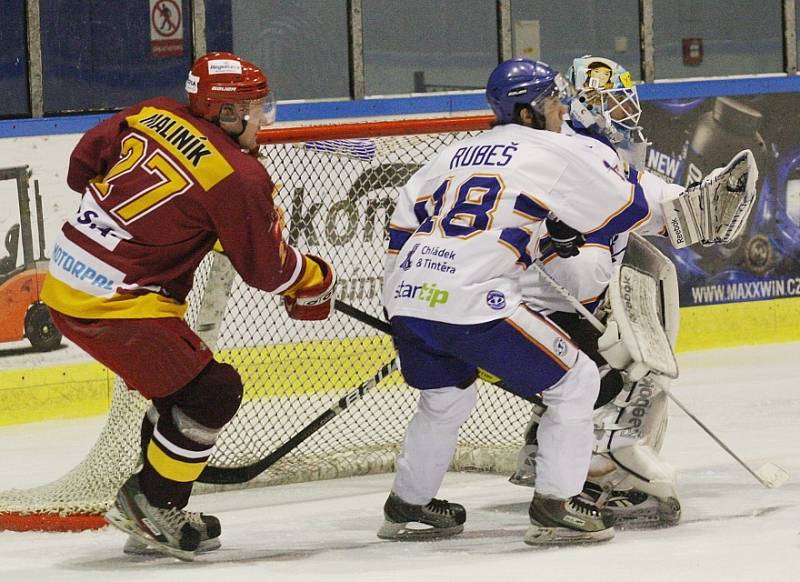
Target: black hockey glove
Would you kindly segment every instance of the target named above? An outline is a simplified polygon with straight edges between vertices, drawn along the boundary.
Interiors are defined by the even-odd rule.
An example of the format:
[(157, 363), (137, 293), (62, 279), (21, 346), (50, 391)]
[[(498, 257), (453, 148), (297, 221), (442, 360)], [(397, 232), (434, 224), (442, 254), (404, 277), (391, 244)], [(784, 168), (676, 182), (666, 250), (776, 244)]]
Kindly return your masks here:
[(579, 248), (585, 244), (585, 239), (583, 234), (557, 219), (546, 218), (546, 227), (550, 236), (553, 249), (561, 258), (567, 258), (579, 255)]

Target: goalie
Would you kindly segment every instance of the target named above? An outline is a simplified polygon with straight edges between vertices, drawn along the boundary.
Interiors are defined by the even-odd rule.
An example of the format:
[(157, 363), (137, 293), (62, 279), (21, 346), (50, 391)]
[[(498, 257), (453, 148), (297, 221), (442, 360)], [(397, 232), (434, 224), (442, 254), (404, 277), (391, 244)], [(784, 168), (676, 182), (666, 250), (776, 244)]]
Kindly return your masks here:
[[(601, 318), (609, 314), (609, 297), (620, 297), (620, 272), (623, 267), (648, 276), (638, 283), (652, 281), (661, 301), (647, 309), (648, 298), (628, 293), (629, 299), (638, 297), (642, 304), (626, 300), (625, 305), (652, 326), (645, 336), (621, 338), (619, 332), (625, 314), (620, 302), (607, 321), (608, 327), (603, 337), (532, 270), (528, 276), (529, 304), (559, 324), (597, 364), (602, 377), (600, 394), (595, 404), (595, 442), (593, 456), (583, 495), (614, 514), (618, 522), (640, 526), (677, 524), (681, 515), (673, 469), (659, 457), (667, 422), (667, 398), (664, 391), (677, 371), (672, 353), (678, 326), (678, 300), (674, 266), (642, 237), (607, 236), (602, 230), (584, 235), (565, 227), (559, 238), (543, 256), (546, 271), (591, 310), (596, 309)], [(632, 185), (657, 210), (632, 228), (641, 234), (669, 236), (674, 247), (679, 248), (700, 242), (704, 246), (729, 243), (739, 234), (754, 203), (757, 172), (752, 154), (747, 150), (736, 155), (727, 166), (713, 171), (705, 180), (686, 189), (669, 184), (652, 174), (625, 168)], [(630, 75), (614, 61), (596, 57), (575, 58), (569, 76), (580, 93), (569, 103), (570, 122), (562, 127), (562, 133), (568, 133), (601, 156), (609, 167), (617, 167), (621, 161), (642, 167), (646, 143), (637, 124), (642, 111)], [(520, 451), (517, 470), (510, 479), (512, 483), (532, 486), (535, 477), (536, 433), (543, 406), (536, 404), (525, 434), (526, 445)], [(624, 345), (642, 341), (651, 361), (635, 362)], [(660, 360), (653, 361), (657, 340)], [(660, 368), (655, 372), (648, 370), (648, 364)], [(600, 85), (598, 71), (605, 74)], [(599, 140), (609, 147), (597, 147)]]

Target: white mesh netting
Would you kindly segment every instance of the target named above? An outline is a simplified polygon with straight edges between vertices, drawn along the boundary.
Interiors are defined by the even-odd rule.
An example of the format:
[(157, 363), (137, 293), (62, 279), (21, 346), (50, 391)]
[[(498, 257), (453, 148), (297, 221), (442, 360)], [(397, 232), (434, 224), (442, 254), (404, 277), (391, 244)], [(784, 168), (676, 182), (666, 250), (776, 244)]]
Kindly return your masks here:
[[(218, 358), (235, 366), (245, 382), (245, 400), (235, 419), (224, 429), (210, 464), (221, 468), (245, 467), (272, 452), (356, 386), (373, 376), (394, 355), (389, 337), (338, 312), (327, 322), (297, 322), (287, 318), (279, 298), (251, 289), (235, 277), (229, 294), (224, 275), (209, 275), (211, 256), (199, 268), (187, 318), (203, 336), (216, 343)], [(287, 239), (302, 250), (325, 257), (333, 263), (340, 278), (339, 299), (378, 318), (382, 314), (379, 295), (387, 224), (400, 185), (441, 147), (464, 134), (438, 134), (265, 146), (263, 162), (280, 188), (275, 200), (285, 209)], [(415, 408), (416, 395), (396, 373), (247, 485), (284, 483), (390, 471), (408, 421)], [(67, 516), (104, 513), (120, 485), (135, 468), (139, 454), (139, 425), (148, 402), (118, 383), (106, 425), (86, 459), (61, 479), (33, 489), (0, 492), (0, 513)], [(453, 468), (511, 472), (529, 414), (529, 404), (495, 387), (482, 384), (477, 407), (463, 427)], [(215, 326), (214, 315), (225, 312), (220, 324)], [(219, 306), (219, 296), (228, 300), (224, 309)], [(217, 485), (197, 485), (195, 491)]]

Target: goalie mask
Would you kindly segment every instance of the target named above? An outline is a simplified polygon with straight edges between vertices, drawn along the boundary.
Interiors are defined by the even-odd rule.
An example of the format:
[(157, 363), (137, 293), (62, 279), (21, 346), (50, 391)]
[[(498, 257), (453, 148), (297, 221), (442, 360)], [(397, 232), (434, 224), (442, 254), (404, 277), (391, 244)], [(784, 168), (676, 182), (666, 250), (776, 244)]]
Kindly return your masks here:
[(274, 96), (269, 88), (266, 76), (256, 65), (231, 53), (223, 52), (214, 52), (205, 55), (197, 60), (189, 73), (185, 88), (188, 98), (190, 111), (195, 115), (216, 123), (249, 151), (254, 151), (257, 146), (255, 132), (266, 127), (275, 121), (276, 107)]
[(567, 76), (578, 92), (578, 97), (572, 100), (570, 107), (570, 116), (574, 126), (601, 134), (617, 146), (633, 143), (637, 137), (640, 142), (644, 141), (638, 124), (641, 113), (641, 109), (636, 89), (629, 72), (617, 63), (609, 59), (587, 55), (574, 60)]

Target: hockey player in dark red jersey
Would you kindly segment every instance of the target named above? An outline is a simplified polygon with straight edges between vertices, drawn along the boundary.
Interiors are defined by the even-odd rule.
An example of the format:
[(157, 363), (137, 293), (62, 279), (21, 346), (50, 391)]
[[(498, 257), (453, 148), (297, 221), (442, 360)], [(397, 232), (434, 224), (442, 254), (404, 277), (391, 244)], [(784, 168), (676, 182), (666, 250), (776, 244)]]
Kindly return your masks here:
[(211, 455), (217, 436), (239, 407), (244, 388), (234, 367), (218, 361), (183, 319), (195, 269), (218, 240), (241, 278), (253, 287), (282, 296), (290, 318), (304, 320), (323, 320), (332, 313), (336, 278), (331, 266), (323, 259), (302, 253), (283, 241), (281, 219), (273, 201), (274, 183), (255, 156), (257, 130), (275, 120), (275, 104), (265, 74), (255, 65), (231, 53), (210, 53), (195, 61), (187, 80), (188, 107), (167, 97), (154, 98), (124, 109), (86, 133), (71, 155), (67, 182), (82, 198), (78, 211), (65, 223), (55, 245), (42, 295), (62, 333), (154, 403), (142, 423), (143, 467), (122, 486), (106, 520), (132, 536), (126, 548), (134, 551), (147, 547), (188, 560), (198, 551), (219, 548), (220, 525), (216, 517), (184, 511), (194, 483)]

